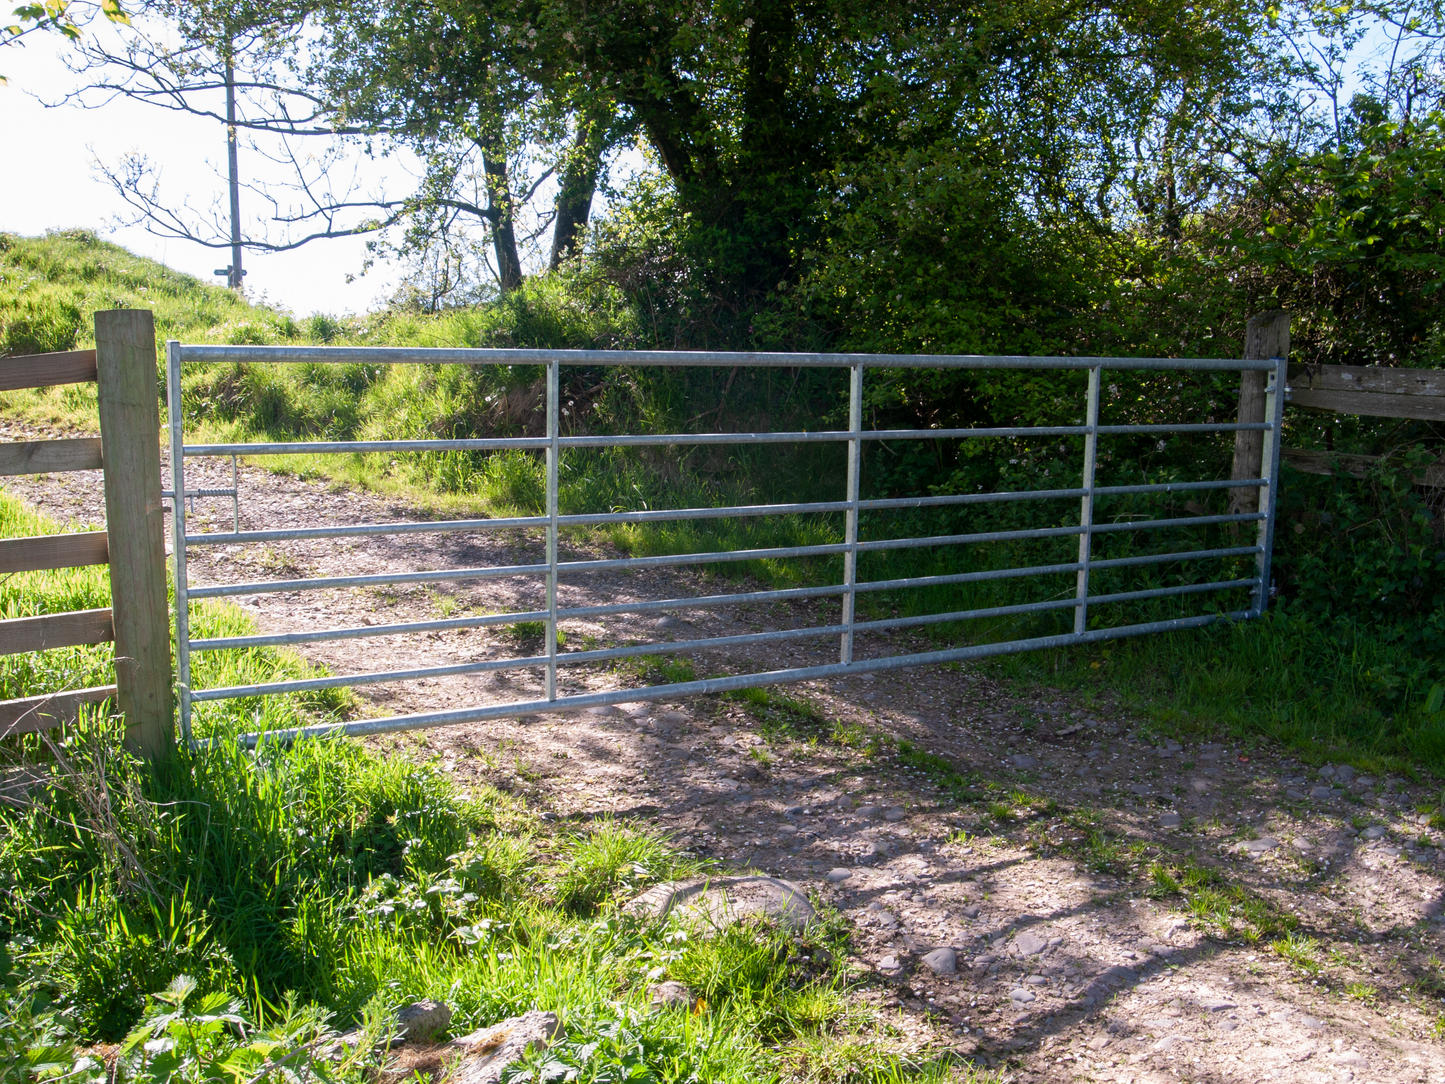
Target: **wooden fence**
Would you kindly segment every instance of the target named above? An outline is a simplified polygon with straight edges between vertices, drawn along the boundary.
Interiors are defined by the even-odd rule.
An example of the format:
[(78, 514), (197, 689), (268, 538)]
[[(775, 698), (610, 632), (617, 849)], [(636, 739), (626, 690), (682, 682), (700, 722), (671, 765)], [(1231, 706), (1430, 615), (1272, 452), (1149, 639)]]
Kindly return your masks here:
[[(1290, 406), (1313, 411), (1413, 420), (1445, 421), (1445, 371), (1367, 366), (1321, 365), (1290, 365)], [(1381, 456), (1335, 453), (1327, 451), (1283, 448), (1282, 458), (1303, 473), (1327, 475), (1339, 472), (1362, 478)], [(1445, 463), (1429, 465), (1416, 479), (1418, 485), (1445, 488)]]
[(0, 444), (0, 476), (102, 469), (104, 473), (106, 531), (0, 540), (0, 574), (108, 564), (112, 591), (111, 608), (0, 620), (0, 655), (114, 642), (116, 684), (0, 702), (0, 737), (36, 731), (74, 720), (81, 705), (115, 699), (125, 718), (127, 747), (151, 759), (165, 756), (173, 746), (172, 683), (159, 452), (159, 427), (154, 326), (149, 310), (98, 311), (95, 317), (96, 349), (0, 359), (0, 391), (96, 381), (101, 437)]
[[(1289, 387), (1287, 405), (1298, 409), (1352, 415), (1445, 422), (1445, 371), (1372, 366), (1292, 365), (1288, 369)], [(1282, 447), (1281, 459), (1301, 472), (1322, 475), (1341, 473), (1362, 479), (1381, 456)], [(1246, 357), (1288, 357), (1290, 341), (1289, 314), (1281, 309), (1251, 318), (1246, 333)], [(1237, 434), (1233, 476), (1237, 479), (1257, 476), (1263, 433), (1251, 431)], [(1241, 386), (1238, 420), (1242, 422), (1264, 421), (1263, 374), (1245, 373)], [(1422, 486), (1445, 487), (1445, 461), (1427, 467), (1415, 480)], [(1255, 491), (1240, 490), (1235, 500), (1249, 500)]]

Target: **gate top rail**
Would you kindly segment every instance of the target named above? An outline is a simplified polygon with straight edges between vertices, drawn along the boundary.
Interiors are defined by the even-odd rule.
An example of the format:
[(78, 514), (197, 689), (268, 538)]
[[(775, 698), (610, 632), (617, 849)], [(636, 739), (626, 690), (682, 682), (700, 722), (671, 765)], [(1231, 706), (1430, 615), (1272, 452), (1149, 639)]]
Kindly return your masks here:
[(909, 355), (905, 354), (631, 350), (565, 350), (516, 348), (356, 347), (198, 345), (178, 344), (181, 362), (262, 363), (478, 364), (543, 365), (554, 362), (566, 365), (797, 367), (870, 368), (978, 368), (982, 369), (1274, 371), (1279, 365), (1276, 359), (1143, 358), (989, 355)]

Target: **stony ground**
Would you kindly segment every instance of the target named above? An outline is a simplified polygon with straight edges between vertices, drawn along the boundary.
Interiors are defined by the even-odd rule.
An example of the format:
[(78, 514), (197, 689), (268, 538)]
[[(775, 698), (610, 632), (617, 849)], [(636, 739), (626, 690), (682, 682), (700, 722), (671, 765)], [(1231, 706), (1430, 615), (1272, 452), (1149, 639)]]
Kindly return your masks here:
[[(1423, 784), (1361, 776), (1348, 766), (1309, 766), (1278, 749), (1222, 743), (1182, 744), (1118, 707), (1105, 692), (1077, 693), (1005, 683), (992, 668), (948, 667), (857, 677), (773, 690), (767, 697), (628, 704), (571, 716), (545, 715), (377, 738), (378, 745), (437, 763), (463, 786), (491, 785), (523, 795), (548, 817), (636, 817), (724, 867), (757, 869), (795, 880), (852, 923), (857, 996), (881, 1006), (903, 1038), (921, 1047), (949, 1048), (1025, 1081), (1445, 1081), (1445, 964), (1441, 964), (1442, 870), (1439, 794)], [(195, 584), (537, 561), (541, 541), (510, 532), (193, 549)], [(247, 595), (239, 599), (264, 630), (285, 631), (528, 609), (540, 603), (540, 583), (522, 577), (468, 585)], [(242, 528), (410, 519), (415, 513), (397, 502), (243, 467)], [(301, 648), (306, 657), (345, 673), (496, 658), (528, 650), (501, 628), (343, 641)], [(826, 611), (781, 605), (564, 623), (570, 646), (794, 628), (827, 617)], [(383, 715), (536, 697), (542, 675), (515, 671), (362, 688), (357, 713)], [(673, 598), (741, 589), (742, 583), (665, 570), (599, 574), (563, 584), (563, 605)], [(96, 477), (74, 475), (9, 482), (6, 487), (58, 518), (97, 521), (102, 514)], [(837, 645), (797, 644), (698, 657), (698, 672), (735, 672), (825, 661)], [(628, 668), (564, 671), (563, 691), (641, 686), (647, 675)], [(200, 501), (198, 530), (229, 528), (230, 501)], [(926, 646), (903, 635), (860, 643), (859, 655), (900, 653)], [(564, 556), (608, 556), (605, 546), (587, 540), (563, 544)], [(230, 468), (197, 468), (189, 485), (222, 485)]]

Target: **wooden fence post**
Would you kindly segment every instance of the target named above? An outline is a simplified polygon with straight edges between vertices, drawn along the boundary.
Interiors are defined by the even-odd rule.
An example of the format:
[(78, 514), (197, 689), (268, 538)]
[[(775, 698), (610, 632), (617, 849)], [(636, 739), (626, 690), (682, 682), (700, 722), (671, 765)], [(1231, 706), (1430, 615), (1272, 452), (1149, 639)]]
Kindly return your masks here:
[(164, 550), (164, 523), (159, 462), (160, 442), (153, 315), (149, 310), (99, 310), (95, 315), (98, 391), (114, 628), (116, 681), (120, 708), (126, 716), (126, 747), (153, 761), (169, 756), (174, 746), (171, 655)]
[[(1247, 324), (1243, 358), (1248, 360), (1288, 357), (1290, 345), (1290, 316), (1287, 310), (1270, 310), (1251, 317)], [(1238, 480), (1261, 477), (1264, 434), (1262, 430), (1236, 431), (1233, 465), (1231, 479)], [(1265, 403), (1266, 373), (1262, 371), (1246, 371), (1241, 373), (1239, 402), (1237, 419), (1239, 423), (1261, 423), (1265, 421)], [(1229, 514), (1256, 513), (1259, 509), (1259, 490), (1256, 486), (1230, 490)]]

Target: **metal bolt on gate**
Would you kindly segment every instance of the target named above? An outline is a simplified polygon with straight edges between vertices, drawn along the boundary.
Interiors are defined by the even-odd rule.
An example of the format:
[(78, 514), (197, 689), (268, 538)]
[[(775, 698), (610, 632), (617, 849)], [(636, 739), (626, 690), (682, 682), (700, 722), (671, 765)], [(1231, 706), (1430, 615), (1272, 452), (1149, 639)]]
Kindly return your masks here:
[[(545, 668), (545, 699), (311, 726), (242, 736), (249, 746), (266, 737), (285, 741), (306, 735), (367, 735), (528, 714), (695, 695), (1089, 643), (1257, 617), (1267, 604), (1286, 372), (1285, 359), (1174, 359), (495, 349), (444, 349), (185, 345), (167, 342), (170, 440), (174, 501), (176, 633), (181, 727), (190, 742), (192, 707), (200, 702), (530, 667)], [(180, 370), (185, 363), (309, 363), (538, 365), (546, 372), (546, 437), (533, 438), (184, 444)], [(272, 454), (508, 450), (546, 451), (546, 514), (541, 516), (240, 531), (187, 533), (187, 496), (207, 494), (184, 487), (186, 458)], [(850, 375), (849, 427), (838, 431), (560, 436), (559, 370), (563, 365), (847, 368)], [(564, 449), (587, 448), (807, 442), (847, 444), (846, 494), (838, 501), (561, 515), (558, 510), (558, 462)], [(351, 587), (484, 580), (523, 575), (545, 577), (545, 610), (288, 633), (192, 640), (188, 607), (193, 599)], [(195, 588), (188, 582), (188, 547), (311, 539), (516, 528), (545, 529), (546, 563), (256, 582)], [(866, 369), (941, 368), (1087, 371), (1087, 396), (1082, 424), (1065, 426), (903, 430), (864, 429), (862, 405)], [(197, 652), (493, 626), (545, 620), (545, 655), (198, 690), (191, 688), (190, 655)], [(1079, 487), (869, 500), (859, 499), (864, 442), (993, 437), (1083, 437), (1085, 460)], [(557, 541), (560, 527), (827, 512), (845, 514), (842, 543), (603, 560), (559, 560)], [(594, 572), (837, 554), (844, 560), (841, 584), (578, 607), (558, 606), (559, 578)], [(1104, 370), (1199, 371), (1263, 371), (1267, 378), (1264, 422), (1155, 425), (1101, 425), (1100, 385)], [(558, 653), (558, 621), (682, 609), (709, 610), (730, 605), (819, 598), (840, 599), (839, 623), (787, 630)], [(557, 668), (628, 658), (816, 638), (839, 637), (837, 663), (746, 673), (643, 688), (558, 696)], [(1100, 436), (1236, 432), (1263, 430), (1261, 478), (1107, 486), (1094, 485)], [(860, 512), (1018, 501), (1080, 500), (1079, 525), (937, 536), (859, 541)], [(878, 581), (857, 580), (858, 554), (879, 550), (962, 545), (1077, 535), (1079, 556), (1075, 562)], [(1077, 573), (1073, 597), (919, 616), (859, 621), (854, 608), (859, 593), (1058, 574)], [(910, 654), (856, 659), (855, 635), (864, 632), (1072, 608), (1073, 632)], [(1258, 487), (1258, 512), (1102, 523), (1094, 519), (1096, 497)], [(1256, 522), (1257, 538), (1248, 545), (1098, 560), (1092, 557), (1092, 539), (1108, 532)], [(1253, 556), (1256, 574), (1248, 578), (1097, 595), (1089, 593), (1092, 570)], [(1088, 628), (1090, 606), (1249, 587), (1249, 609), (1096, 629)]]

